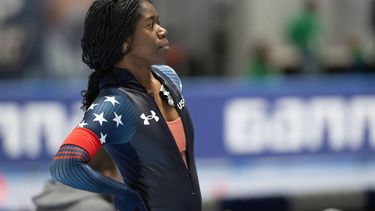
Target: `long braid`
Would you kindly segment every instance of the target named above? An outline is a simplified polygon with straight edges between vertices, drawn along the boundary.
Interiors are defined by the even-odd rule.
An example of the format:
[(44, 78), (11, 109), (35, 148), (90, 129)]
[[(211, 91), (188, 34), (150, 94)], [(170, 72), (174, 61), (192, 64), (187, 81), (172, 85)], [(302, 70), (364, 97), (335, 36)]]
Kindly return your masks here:
[(105, 75), (114, 65), (120, 61), (126, 53), (123, 49), (123, 43), (134, 34), (136, 24), (139, 18), (138, 10), (139, 4), (139, 0), (96, 0), (89, 9), (86, 16), (83, 36), (81, 42), (81, 46), (83, 51), (82, 56), (82, 60), (90, 69), (94, 69), (94, 71), (89, 77), (87, 89), (81, 92), (83, 99), (81, 109), (87, 110), (99, 93), (99, 83)]

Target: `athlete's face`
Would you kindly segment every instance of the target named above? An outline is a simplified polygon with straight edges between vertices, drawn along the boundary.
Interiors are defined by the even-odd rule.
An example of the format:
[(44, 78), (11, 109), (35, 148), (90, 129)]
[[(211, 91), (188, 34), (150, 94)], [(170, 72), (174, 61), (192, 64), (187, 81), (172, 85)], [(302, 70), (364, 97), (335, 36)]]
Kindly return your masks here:
[(135, 32), (133, 37), (131, 41), (131, 48), (127, 55), (133, 59), (137, 62), (145, 63), (149, 65), (156, 64), (163, 64), (165, 61), (166, 55), (169, 49), (169, 44), (167, 38), (167, 33), (166, 29), (161, 26), (159, 20), (159, 16), (155, 8), (150, 2), (146, 0), (142, 0), (140, 3), (139, 13), (140, 11), (140, 18), (137, 23)]

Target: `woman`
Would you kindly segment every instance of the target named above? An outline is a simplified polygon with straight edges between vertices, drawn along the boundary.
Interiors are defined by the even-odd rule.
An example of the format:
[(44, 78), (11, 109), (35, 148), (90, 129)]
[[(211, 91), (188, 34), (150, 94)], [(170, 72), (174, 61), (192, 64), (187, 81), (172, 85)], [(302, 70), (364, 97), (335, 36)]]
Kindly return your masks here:
[[(120, 210), (137, 210), (190, 211), (201, 210), (201, 197), (194, 158), (193, 139), (194, 135), (190, 117), (181, 93), (182, 85), (177, 75), (171, 68), (163, 65), (168, 49), (167, 31), (160, 25), (158, 13), (150, 2), (146, 0), (98, 0), (93, 3), (86, 16), (84, 33), (82, 38), (83, 60), (90, 68), (95, 70), (89, 77), (88, 88), (83, 94), (83, 109), (85, 113), (82, 121), (68, 136), (54, 158), (51, 168), (51, 173), (53, 178), (67, 185), (88, 191), (114, 194), (116, 207)], [(120, 170), (124, 183), (117, 182), (94, 171), (86, 164), (95, 154), (103, 145)]]

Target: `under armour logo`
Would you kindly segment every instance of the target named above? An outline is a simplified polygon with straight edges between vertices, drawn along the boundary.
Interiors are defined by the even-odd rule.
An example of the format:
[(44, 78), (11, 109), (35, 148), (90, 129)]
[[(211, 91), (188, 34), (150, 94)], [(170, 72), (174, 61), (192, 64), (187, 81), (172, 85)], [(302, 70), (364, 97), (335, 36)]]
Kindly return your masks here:
[(153, 110), (151, 110), (151, 115), (146, 116), (143, 112), (140, 117), (144, 120), (144, 125), (150, 125), (150, 122), (149, 121), (153, 119), (157, 122), (158, 122), (159, 118)]

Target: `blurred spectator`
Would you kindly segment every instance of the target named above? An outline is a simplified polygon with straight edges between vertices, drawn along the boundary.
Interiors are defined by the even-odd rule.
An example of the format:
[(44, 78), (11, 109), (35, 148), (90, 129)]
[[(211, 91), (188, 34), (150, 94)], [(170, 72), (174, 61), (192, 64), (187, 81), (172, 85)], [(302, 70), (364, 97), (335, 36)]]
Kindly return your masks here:
[(288, 39), (297, 49), (300, 57), (299, 68), (302, 73), (316, 73), (320, 71), (320, 61), (319, 57), (322, 32), (322, 24), (318, 16), (318, 6), (316, 0), (305, 0), (303, 9), (299, 15), (289, 23), (287, 30), (287, 35)]
[[(111, 196), (89, 192), (84, 191), (72, 188), (56, 181), (50, 180), (46, 185), (42, 193), (34, 197), (33, 196), (33, 201), (36, 206), (36, 211), (77, 211), (84, 210), (107, 211), (113, 211), (115, 210)], [(104, 148), (102, 148), (89, 163), (92, 168), (106, 176), (120, 181), (120, 177), (117, 168), (108, 155)]]
[[(373, 41), (375, 41), (375, 0), (373, 0), (371, 1), (370, 14), (370, 26), (371, 28)], [(372, 71), (370, 72), (375, 72), (375, 63), (373, 62), (375, 59), (375, 51), (372, 55), (371, 59), (369, 60), (372, 61), (370, 64), (372, 66), (370, 70)]]
[(223, 75), (225, 74), (225, 70), (227, 58), (228, 46), (228, 41), (227, 30), (224, 30), (224, 28), (218, 28), (213, 31), (212, 36), (212, 40), (211, 38), (213, 49), (213, 62), (212, 66), (215, 68), (214, 73), (216, 75)]
[(212, 27), (210, 35), (211, 37), (211, 42), (213, 53), (213, 62), (211, 66), (214, 68), (214, 75), (224, 75), (226, 72), (228, 56), (229, 48), (229, 28), (228, 28), (230, 16), (233, 10), (231, 1), (218, 1), (212, 6), (212, 10), (213, 20), (217, 20), (212, 23)]
[(251, 57), (250, 63), (248, 67), (248, 73), (251, 77), (258, 78), (268, 76), (274, 76), (278, 74), (280, 72), (277, 67), (274, 66), (270, 58), (270, 47), (267, 43), (261, 42), (262, 43), (257, 43), (254, 49), (254, 51)]
[(86, 67), (81, 60), (82, 54), (80, 42), (82, 37), (84, 17), (86, 12), (92, 1), (93, 0), (82, 0), (78, 1), (72, 0), (45, 0), (46, 2), (45, 13), (46, 19), (44, 35), (43, 54), (44, 67), (46, 71), (45, 75), (48, 77), (57, 78), (67, 78), (86, 77), (90, 71), (86, 71)]
[(347, 45), (349, 45), (348, 46), (351, 59), (350, 64), (351, 62), (350, 71), (352, 73), (367, 73), (368, 71), (368, 66), (366, 62), (364, 48), (363, 43), (359, 36), (355, 35), (354, 35), (349, 38)]
[(0, 5), (0, 78), (19, 78), (23, 76), (26, 68), (36, 68), (35, 63), (40, 56), (40, 52), (38, 47), (40, 42), (40, 18), (39, 13), (41, 5), (40, 1), (16, 0), (1, 0)]

